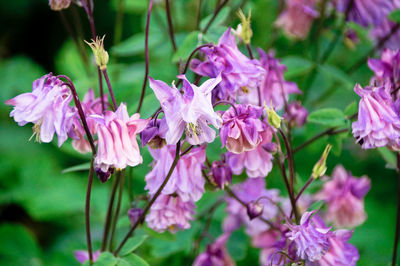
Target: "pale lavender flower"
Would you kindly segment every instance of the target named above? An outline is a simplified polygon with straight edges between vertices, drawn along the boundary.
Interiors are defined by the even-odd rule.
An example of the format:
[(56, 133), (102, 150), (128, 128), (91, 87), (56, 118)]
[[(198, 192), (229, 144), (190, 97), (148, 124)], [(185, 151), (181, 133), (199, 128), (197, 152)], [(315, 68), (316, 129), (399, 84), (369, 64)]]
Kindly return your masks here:
[(359, 103), (358, 120), (352, 124), (352, 132), (358, 143), (360, 143), (364, 149), (368, 149), (385, 146), (388, 146), (395, 149), (399, 149), (400, 127), (400, 119), (395, 110), (390, 92), (392, 88), (391, 84), (388, 82), (382, 85), (374, 86), (368, 86), (363, 89), (358, 83), (353, 90), (362, 98)]
[(288, 121), (291, 126), (302, 127), (306, 122), (308, 116), (308, 112), (306, 108), (302, 106), (301, 102), (295, 102), (289, 103), (287, 109), (284, 114), (284, 119)]
[(52, 10), (56, 11), (60, 11), (60, 10), (68, 8), (71, 3), (71, 0), (49, 0), (49, 5)]
[(216, 239), (214, 243), (209, 244), (204, 252), (198, 255), (193, 264), (193, 266), (234, 266), (235, 264), (228, 252), (225, 245), (230, 236), (229, 234), (224, 234)]
[(365, 222), (366, 216), (364, 209), (364, 197), (369, 190), (371, 185), (368, 177), (357, 178), (353, 177), (351, 173), (347, 171), (339, 164), (334, 170), (332, 174), (332, 180), (325, 183), (322, 189), (315, 197), (319, 200), (324, 200), (327, 204), (328, 208), (326, 216), (327, 220), (332, 222), (337, 227), (355, 227)]
[(95, 168), (105, 173), (111, 169), (109, 168), (123, 169), (127, 167), (128, 165), (132, 167), (142, 163), (142, 159), (136, 137), (146, 126), (149, 120), (140, 119), (140, 115), (137, 113), (129, 117), (125, 103), (121, 103), (118, 109), (114, 112), (110, 111), (106, 111), (104, 115), (91, 115), (89, 118), (96, 122), (97, 126), (96, 130), (98, 137), (98, 151), (94, 162), (95, 164)]
[(4, 102), (8, 105), (12, 105), (14, 107), (10, 114), (18, 124), (19, 126), (23, 126), (28, 123), (34, 123), (33, 131), (37, 141), (47, 143), (52, 141), (54, 134), (57, 134), (58, 138), (58, 146), (62, 145), (68, 137), (68, 133), (71, 129), (73, 116), (75, 115), (76, 110), (70, 107), (69, 105), (72, 99), (72, 95), (68, 86), (64, 85), (62, 81), (50, 73), (33, 82), (32, 91), (31, 93), (24, 93)]
[(372, 58), (368, 59), (368, 64), (369, 68), (373, 71), (375, 75), (372, 82), (378, 82), (379, 84), (383, 84), (387, 81), (391, 82), (396, 88), (400, 83), (400, 51), (395, 51), (388, 49), (384, 49), (382, 53), (381, 58), (379, 59)]
[(265, 130), (262, 121), (259, 119), (262, 114), (263, 109), (261, 107), (257, 107), (250, 105), (240, 105), (235, 105), (235, 109), (231, 106), (222, 116), (223, 123), (220, 129), (220, 134), (222, 145), (227, 147), (227, 150), (233, 153), (238, 154), (255, 149), (260, 144), (262, 140), (261, 132)]
[(165, 137), (166, 134), (168, 130), (168, 126), (167, 126), (165, 118), (161, 119), (157, 119), (155, 122), (154, 120), (149, 122), (146, 127), (140, 134), (141, 144), (143, 148), (146, 144), (148, 144), (150, 148), (155, 149), (162, 148), (166, 144)]
[(309, 32), (313, 22), (315, 18), (319, 17), (319, 13), (315, 10), (315, 0), (287, 0), (285, 9), (280, 15), (275, 23), (276, 26), (282, 28), (287, 35), (294, 38), (301, 39), (305, 39)]
[(220, 161), (216, 161), (212, 162), (211, 169), (210, 167), (209, 177), (211, 181), (212, 182), (221, 189), (224, 189), (225, 186), (231, 184), (232, 182), (232, 172), (229, 166), (226, 164), (225, 159), (224, 159)]
[(248, 57), (241, 53), (237, 47), (236, 40), (230, 28), (221, 36), (217, 46), (201, 48), (201, 50), (205, 55), (205, 61), (201, 61), (197, 59), (192, 60), (191, 69), (196, 73), (203, 76), (207, 76), (214, 78), (221, 74), (222, 81), (213, 93), (215, 100), (226, 100), (235, 97), (236, 92), (240, 90), (244, 90), (246, 91), (252, 88), (256, 88), (261, 82), (265, 72), (260, 65), (259, 61), (255, 59), (249, 59)]
[(149, 212), (145, 220), (148, 226), (154, 230), (158, 232), (163, 232), (167, 230), (173, 233), (177, 232), (177, 231), (190, 228), (190, 224), (189, 221), (194, 219), (193, 218), (195, 206), (192, 201), (183, 201), (179, 196), (167, 195), (160, 195), (155, 201), (151, 207)]
[[(89, 255), (88, 251), (84, 250), (76, 250), (78, 251), (74, 251), (74, 255), (77, 260), (82, 264), (89, 260)], [(98, 258), (101, 253), (100, 251), (101, 250), (97, 251), (92, 254), (93, 258), (93, 262), (96, 262)]]
[[(178, 194), (181, 200), (185, 202), (190, 201), (196, 202), (203, 196), (205, 181), (201, 171), (205, 158), (205, 145), (197, 148), (193, 148), (190, 152), (182, 156), (179, 160), (168, 182), (161, 193), (165, 195), (174, 194), (174, 193)], [(146, 184), (145, 190), (146, 188), (151, 195), (155, 194), (167, 175), (175, 156), (176, 149), (175, 145), (167, 145), (162, 148), (154, 150), (150, 149), (149, 150), (155, 161), (154, 162), (153, 169), (145, 176)]]
[(221, 80), (220, 76), (214, 79), (210, 79), (205, 82), (199, 87), (188, 82), (185, 76), (181, 75), (177, 77), (183, 80), (183, 95), (172, 83), (172, 88), (163, 82), (150, 78), (150, 85), (160, 103), (165, 115), (166, 122), (168, 126), (168, 131), (166, 137), (167, 144), (176, 144), (185, 131), (187, 141), (194, 146), (206, 142), (210, 143), (214, 140), (216, 133), (209, 125), (210, 124), (217, 128), (221, 127), (222, 119), (214, 110), (211, 101), (211, 92)]
[(312, 216), (315, 211), (310, 212), (305, 212), (302, 216), (300, 221), (300, 225), (296, 225), (289, 222), (287, 224), (289, 231), (286, 235), (289, 241), (293, 241), (295, 243), (297, 251), (296, 250), (297, 257), (313, 262), (321, 259), (330, 247), (329, 239), (330, 233), (330, 228), (326, 228), (326, 226), (320, 226), (318, 222), (315, 222)]

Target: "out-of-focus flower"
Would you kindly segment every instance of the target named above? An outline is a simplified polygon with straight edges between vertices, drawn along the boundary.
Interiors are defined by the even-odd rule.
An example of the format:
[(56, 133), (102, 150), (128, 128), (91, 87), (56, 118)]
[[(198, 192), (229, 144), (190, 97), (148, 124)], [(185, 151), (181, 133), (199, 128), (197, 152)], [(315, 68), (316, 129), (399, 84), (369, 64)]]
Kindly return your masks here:
[(234, 34), (240, 38), (243, 42), (244, 44), (248, 44), (251, 42), (251, 38), (253, 34), (253, 33), (251, 29), (251, 12), (250, 10), (247, 19), (242, 10), (239, 10), (237, 14), (241, 22), (237, 27), (237, 29), (232, 31), (234, 32)]
[(163, 148), (166, 143), (165, 139), (165, 135), (168, 130), (168, 126), (167, 126), (165, 118), (161, 119), (157, 119), (154, 123), (154, 121), (150, 121), (147, 125), (146, 127), (140, 134), (141, 144), (143, 148), (146, 144), (148, 144), (150, 148), (155, 149)]
[(385, 84), (376, 86), (368, 86), (363, 89), (358, 83), (353, 90), (362, 98), (359, 103), (358, 120), (352, 124), (352, 132), (358, 143), (361, 143), (363, 149), (368, 149), (385, 146), (388, 146), (394, 149), (399, 149), (400, 127), (400, 119), (394, 108), (392, 97), (390, 95), (392, 87), (390, 83), (386, 82)]
[[(168, 182), (161, 193), (167, 195), (175, 193), (179, 195), (180, 199), (185, 202), (188, 201), (198, 201), (204, 193), (204, 187), (205, 181), (201, 169), (206, 157), (205, 152), (205, 146), (193, 148), (190, 152), (182, 156), (179, 160)], [(165, 147), (155, 150), (150, 149), (151, 154), (155, 160), (153, 168), (145, 177), (146, 183), (145, 189), (149, 190), (149, 194), (155, 194), (166, 177), (173, 162), (175, 155), (176, 148), (175, 145), (166, 145)]]
[(314, 261), (320, 260), (330, 247), (329, 238), (331, 228), (320, 227), (318, 223), (314, 221), (312, 216), (315, 211), (310, 212), (305, 212), (302, 216), (300, 223), (300, 225), (296, 225), (289, 223), (287, 224), (289, 231), (286, 235), (289, 241), (293, 241), (295, 243), (297, 250), (296, 252), (298, 257), (305, 260), (313, 262)]
[(142, 163), (142, 159), (136, 137), (146, 126), (149, 120), (140, 119), (140, 115), (138, 113), (129, 117), (125, 103), (122, 103), (115, 112), (108, 111), (103, 115), (91, 115), (89, 118), (96, 122), (97, 126), (96, 130), (98, 137), (98, 151), (94, 162), (97, 169), (105, 173), (109, 171), (110, 168), (123, 169), (127, 167), (128, 165), (132, 167)]
[(96, 39), (91, 41), (90, 43), (85, 41), (90, 47), (92, 49), (95, 59), (97, 66), (102, 70), (106, 69), (109, 60), (109, 56), (107, 51), (105, 51), (104, 46), (104, 42), (105, 34), (102, 38), (98, 37), (96, 37)]
[(230, 168), (226, 163), (224, 159), (220, 161), (216, 161), (212, 162), (211, 168), (209, 174), (210, 179), (212, 183), (213, 183), (221, 189), (224, 189), (225, 186), (231, 184), (232, 182), (232, 172)]
[(253, 219), (258, 217), (261, 215), (262, 215), (264, 207), (262, 203), (258, 201), (250, 201), (247, 205), (246, 207), (248, 216), (249, 216), (250, 220), (254, 220)]
[(291, 126), (302, 127), (305, 123), (307, 119), (308, 115), (308, 113), (307, 109), (302, 106), (300, 102), (295, 102), (289, 103), (287, 109), (283, 116), (285, 120), (287, 120)]
[(280, 15), (275, 23), (278, 27), (282, 28), (287, 35), (293, 38), (301, 39), (305, 39), (309, 32), (313, 22), (313, 20), (319, 16), (319, 13), (314, 9), (316, 0), (287, 0), (286, 3), (287, 3), (286, 8)]
[(211, 92), (221, 80), (220, 76), (214, 79), (210, 79), (205, 82), (199, 87), (188, 82), (183, 74), (177, 77), (183, 80), (183, 96), (173, 83), (172, 88), (163, 82), (150, 78), (150, 85), (160, 103), (165, 115), (166, 122), (168, 126), (168, 131), (166, 137), (167, 144), (176, 144), (185, 131), (187, 141), (194, 146), (206, 142), (210, 143), (214, 140), (216, 133), (209, 125), (210, 124), (217, 128), (221, 127), (222, 119), (214, 110), (211, 101)]
[(183, 201), (179, 196), (167, 195), (160, 195), (155, 201), (151, 207), (149, 212), (145, 219), (149, 227), (158, 232), (163, 232), (167, 230), (173, 233), (177, 232), (177, 231), (190, 228), (190, 225), (189, 221), (194, 219), (193, 218), (195, 206), (192, 201)]
[(393, 51), (389, 49), (385, 49), (382, 53), (381, 58), (379, 59), (372, 58), (368, 59), (368, 64), (369, 68), (373, 71), (375, 75), (372, 82), (378, 82), (379, 84), (383, 84), (387, 81), (391, 82), (395, 89), (400, 83), (400, 51)]
[(226, 249), (225, 245), (230, 236), (229, 234), (224, 234), (217, 238), (215, 242), (208, 245), (205, 251), (198, 256), (194, 261), (193, 266), (232, 266), (236, 265), (230, 256)]
[(327, 220), (332, 222), (337, 227), (355, 227), (365, 222), (366, 216), (364, 209), (364, 198), (370, 187), (370, 181), (367, 177), (357, 178), (353, 177), (350, 172), (346, 171), (340, 164), (334, 170), (331, 178), (333, 179), (324, 184), (323, 188), (315, 197), (319, 200), (323, 200), (327, 203), (328, 207), (326, 218)]
[(20, 127), (30, 122), (34, 124), (33, 129), (37, 141), (47, 143), (52, 141), (54, 134), (57, 134), (58, 140), (58, 146), (62, 145), (68, 137), (68, 133), (71, 129), (73, 117), (76, 113), (75, 109), (69, 106), (72, 99), (72, 95), (68, 86), (64, 85), (62, 81), (50, 73), (34, 81), (31, 93), (24, 93), (4, 102), (14, 107), (10, 114)]
[(139, 208), (132, 208), (128, 210), (128, 216), (131, 223), (133, 226), (136, 223), (143, 213), (144, 212), (143, 209)]
[(252, 60), (240, 52), (236, 44), (235, 38), (231, 33), (230, 27), (220, 38), (217, 46), (201, 48), (201, 52), (205, 54), (206, 58), (203, 62), (196, 59), (192, 60), (191, 69), (196, 73), (203, 76), (208, 76), (214, 78), (221, 74), (222, 81), (213, 93), (215, 100), (227, 100), (230, 98), (234, 98), (237, 91), (242, 90), (247, 91), (258, 86), (261, 82), (265, 73), (258, 60), (254, 59)]
[(63, 9), (67, 9), (71, 3), (71, 0), (49, 0), (49, 5), (51, 9), (55, 11), (59, 11)]
[(227, 147), (227, 150), (233, 153), (239, 154), (243, 152), (255, 149), (260, 144), (262, 140), (261, 132), (264, 131), (264, 127), (260, 119), (259, 119), (262, 113), (262, 108), (249, 105), (235, 105), (235, 108), (231, 107), (222, 115), (223, 124), (220, 130), (220, 134), (222, 145)]
[(276, 113), (273, 107), (268, 107), (264, 102), (265, 109), (267, 113), (267, 120), (270, 125), (275, 128), (278, 129), (280, 128), (282, 118)]
[[(382, 23), (372, 29), (369, 35), (372, 40), (375, 40), (375, 43), (378, 43), (384, 39), (389, 38), (382, 44), (382, 48), (393, 49), (391, 50), (396, 50), (400, 49), (400, 30), (396, 29), (398, 27), (395, 22), (386, 19), (382, 21)], [(400, 2), (398, 6), (397, 8), (400, 8)]]
[(263, 177), (267, 176), (272, 169), (272, 161), (273, 157), (272, 154), (265, 150), (263, 146), (264, 146), (271, 142), (273, 133), (271, 127), (267, 127), (261, 134), (263, 140), (255, 149), (238, 154), (228, 152), (226, 156), (227, 163), (230, 167), (234, 175), (240, 175), (246, 168), (246, 172), (249, 177)]
[[(78, 251), (74, 251), (74, 255), (77, 260), (81, 263), (83, 264), (84, 263), (88, 260), (89, 260), (89, 255), (88, 251), (82, 250), (76, 250)], [(101, 253), (100, 251), (101, 250), (97, 251), (92, 254), (93, 256), (93, 262), (96, 262), (98, 258)]]

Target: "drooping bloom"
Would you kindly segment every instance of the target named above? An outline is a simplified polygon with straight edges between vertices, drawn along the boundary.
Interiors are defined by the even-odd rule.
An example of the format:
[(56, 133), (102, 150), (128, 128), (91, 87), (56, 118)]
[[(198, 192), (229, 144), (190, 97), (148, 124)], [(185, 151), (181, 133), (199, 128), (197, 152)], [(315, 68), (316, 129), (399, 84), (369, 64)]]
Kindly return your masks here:
[(247, 90), (251, 88), (256, 88), (261, 82), (265, 72), (260, 65), (259, 61), (254, 59), (250, 59), (239, 51), (237, 47), (235, 38), (233, 34), (232, 35), (230, 27), (220, 38), (217, 46), (201, 48), (201, 52), (205, 54), (206, 59), (203, 62), (197, 59), (192, 60), (191, 69), (196, 73), (200, 75), (215, 78), (220, 74), (222, 78), (221, 82), (213, 93), (215, 100), (226, 100), (231, 98), (235, 98), (235, 95), (238, 90)]
[(286, 8), (280, 15), (275, 23), (278, 27), (282, 28), (287, 35), (294, 38), (301, 39), (305, 39), (309, 32), (313, 22), (313, 20), (319, 16), (319, 13), (315, 9), (315, 0), (287, 0)]
[(141, 144), (143, 148), (146, 144), (148, 144), (150, 148), (155, 149), (162, 148), (166, 144), (165, 137), (166, 133), (168, 130), (168, 126), (167, 126), (165, 118), (161, 119), (157, 119), (155, 122), (154, 120), (149, 122), (146, 127), (140, 134)]
[[(76, 250), (78, 251), (74, 251), (74, 255), (77, 260), (81, 263), (83, 264), (84, 263), (88, 260), (89, 260), (89, 255), (88, 251), (82, 250)], [(93, 258), (93, 262), (96, 262), (101, 253), (100, 251), (101, 250), (97, 251), (92, 254)]]
[(368, 64), (369, 68), (373, 71), (375, 75), (372, 82), (379, 82), (377, 83), (382, 84), (387, 81), (391, 82), (395, 89), (400, 83), (400, 51), (393, 51), (389, 49), (385, 49), (382, 53), (381, 58), (379, 59), (372, 58), (368, 59)]
[(308, 115), (308, 111), (302, 106), (300, 102), (296, 101), (298, 102), (293, 102), (289, 104), (287, 109), (284, 115), (284, 119), (288, 121), (289, 122), (291, 126), (302, 127), (305, 123), (307, 119)]
[(62, 81), (50, 73), (34, 81), (33, 84), (31, 93), (24, 93), (4, 102), (8, 105), (12, 105), (14, 107), (10, 114), (18, 124), (20, 127), (30, 122), (34, 124), (33, 130), (36, 135), (36, 140), (47, 143), (52, 141), (54, 134), (57, 134), (58, 140), (58, 146), (62, 145), (68, 137), (68, 133), (71, 127), (72, 119), (75, 114), (75, 109), (70, 107), (69, 105), (72, 99), (72, 95), (68, 86), (64, 85)]
[(194, 261), (193, 266), (232, 266), (236, 265), (230, 256), (225, 246), (226, 243), (230, 236), (229, 234), (224, 234), (217, 238), (215, 242), (208, 245), (205, 251), (198, 256)]
[(128, 217), (132, 225), (134, 225), (142, 215), (144, 211), (144, 210), (140, 208), (132, 208), (128, 210)]
[(312, 216), (315, 211), (310, 212), (305, 212), (302, 216), (300, 221), (300, 225), (296, 225), (289, 223), (287, 224), (289, 231), (286, 235), (289, 240), (294, 242), (296, 246), (297, 250), (296, 252), (298, 257), (310, 261), (316, 261), (322, 258), (325, 253), (326, 253), (330, 246), (329, 241), (329, 232), (331, 228), (319, 227), (318, 223), (313, 221)]
[(218, 161), (213, 161), (210, 169), (209, 176), (210, 179), (213, 184), (217, 186), (221, 189), (224, 189), (225, 186), (231, 184), (232, 182), (232, 172), (230, 168), (226, 163), (225, 159)]
[(142, 163), (142, 159), (136, 137), (146, 126), (149, 120), (140, 119), (140, 115), (137, 113), (129, 117), (126, 105), (122, 103), (115, 112), (108, 111), (103, 115), (91, 115), (89, 118), (96, 122), (97, 126), (96, 130), (98, 137), (98, 151), (94, 162), (95, 164), (95, 168), (105, 173), (111, 169), (109, 168), (123, 169), (127, 167), (128, 165), (132, 167)]
[(71, 0), (49, 0), (49, 5), (52, 10), (56, 11), (60, 11), (60, 10), (68, 8), (71, 3)]
[(385, 146), (388, 146), (395, 149), (399, 149), (400, 127), (400, 119), (394, 108), (393, 101), (390, 92), (392, 88), (391, 84), (388, 82), (382, 85), (374, 86), (368, 86), (363, 89), (358, 83), (353, 90), (362, 98), (359, 103), (358, 120), (352, 124), (352, 132), (358, 143), (360, 143), (364, 149), (368, 149)]
[(321, 191), (316, 195), (316, 199), (323, 200), (327, 203), (328, 208), (326, 216), (327, 220), (332, 222), (337, 227), (355, 227), (365, 222), (366, 216), (364, 209), (364, 198), (370, 187), (370, 181), (367, 177), (357, 178), (353, 177), (350, 172), (346, 171), (340, 164), (334, 169), (331, 180), (325, 183)]
[(227, 147), (228, 151), (237, 154), (255, 149), (260, 144), (262, 140), (261, 132), (265, 130), (262, 121), (259, 119), (264, 109), (250, 105), (244, 105), (240, 104), (235, 106), (235, 108), (231, 107), (222, 115), (223, 123), (220, 129), (220, 134), (222, 145)]
[(151, 207), (149, 212), (145, 220), (148, 226), (154, 230), (158, 232), (163, 232), (167, 230), (173, 233), (178, 232), (176, 231), (190, 228), (190, 224), (189, 221), (193, 219), (195, 204), (191, 201), (183, 201), (179, 196), (167, 195), (160, 195)]
[(211, 92), (221, 80), (220, 76), (214, 79), (210, 79), (205, 82), (199, 87), (188, 82), (184, 75), (177, 76), (183, 80), (183, 96), (173, 83), (171, 87), (161, 81), (150, 78), (150, 85), (160, 103), (165, 115), (166, 122), (168, 126), (168, 131), (166, 137), (167, 144), (176, 144), (185, 131), (187, 141), (194, 146), (205, 142), (209, 143), (214, 140), (216, 133), (209, 125), (210, 124), (217, 128), (221, 127), (222, 119), (214, 110), (211, 101)]
[(267, 176), (272, 169), (272, 163), (273, 155), (267, 151), (262, 147), (272, 142), (272, 130), (270, 127), (266, 127), (266, 129), (261, 133), (262, 141), (254, 150), (246, 151), (240, 154), (236, 154), (229, 152), (226, 154), (226, 158), (227, 162), (231, 169), (233, 174), (240, 175), (246, 168), (246, 172), (249, 177), (263, 177)]
[[(182, 156), (179, 160), (168, 182), (161, 193), (165, 195), (174, 194), (174, 193), (178, 194), (181, 200), (185, 202), (190, 201), (198, 201), (204, 193), (204, 189), (205, 181), (201, 171), (205, 158), (205, 146), (193, 148), (190, 152)], [(176, 149), (175, 145), (166, 145), (165, 147), (155, 150), (150, 149), (151, 154), (155, 160), (153, 168), (145, 177), (146, 183), (145, 189), (147, 189), (151, 195), (155, 194), (164, 180), (168, 173), (175, 157), (175, 153)]]

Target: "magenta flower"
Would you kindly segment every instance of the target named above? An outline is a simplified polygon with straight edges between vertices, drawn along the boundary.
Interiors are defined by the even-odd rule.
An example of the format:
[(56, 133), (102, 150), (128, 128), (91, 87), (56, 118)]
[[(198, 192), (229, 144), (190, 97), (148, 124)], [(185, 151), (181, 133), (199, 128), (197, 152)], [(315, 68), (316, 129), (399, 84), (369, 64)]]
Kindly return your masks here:
[(382, 54), (380, 59), (376, 59), (372, 58), (368, 59), (368, 64), (369, 68), (373, 71), (375, 75), (372, 82), (379, 82), (379, 84), (383, 84), (384, 82), (389, 81), (395, 86), (399, 85), (400, 79), (399, 81), (400, 75), (400, 51), (393, 51), (386, 48), (382, 53)]
[(368, 149), (385, 146), (397, 149), (399, 148), (400, 128), (400, 119), (394, 108), (393, 102), (390, 94), (391, 86), (389, 82), (376, 87), (372, 86), (368, 86), (363, 89), (358, 83), (353, 90), (362, 98), (359, 103), (358, 120), (352, 124), (353, 134), (357, 141), (357, 142), (361, 144), (363, 149)]
[(200, 254), (194, 261), (193, 266), (234, 266), (235, 264), (227, 251), (225, 245), (230, 236), (229, 234), (224, 234), (217, 238), (215, 242), (207, 245), (206, 251)]
[(237, 154), (255, 149), (260, 144), (262, 140), (261, 132), (264, 131), (264, 127), (260, 119), (263, 109), (262, 108), (249, 105), (235, 105), (235, 109), (231, 106), (222, 116), (223, 123), (220, 129), (220, 134), (222, 145), (227, 147), (228, 151)]
[(62, 81), (50, 73), (33, 82), (32, 91), (31, 93), (24, 93), (4, 102), (8, 105), (12, 105), (14, 107), (10, 114), (18, 124), (19, 126), (23, 126), (28, 123), (34, 123), (33, 130), (37, 141), (47, 143), (52, 141), (54, 134), (57, 134), (58, 140), (58, 146), (62, 145), (68, 137), (68, 133), (71, 128), (73, 116), (75, 115), (75, 109), (70, 107), (69, 105), (72, 99), (72, 96), (68, 87), (64, 85)]
[(156, 121), (153, 120), (148, 123), (146, 127), (140, 134), (141, 144), (143, 148), (146, 144), (148, 144), (150, 148), (155, 149), (162, 148), (166, 144), (165, 140), (165, 136), (168, 130), (168, 126), (167, 126), (165, 118), (161, 119), (157, 119)]
[(273, 164), (272, 163), (273, 155), (267, 151), (262, 147), (272, 142), (272, 130), (270, 127), (266, 127), (266, 128), (261, 134), (263, 140), (254, 150), (246, 151), (240, 154), (236, 154), (229, 152), (226, 155), (227, 164), (231, 167), (232, 173), (236, 175), (240, 175), (245, 168), (248, 177), (263, 177), (267, 176), (272, 169)]
[[(179, 160), (168, 182), (161, 193), (165, 195), (174, 194), (174, 193), (178, 194), (181, 200), (185, 202), (190, 201), (198, 201), (202, 196), (204, 192), (204, 187), (205, 181), (201, 171), (205, 158), (205, 146), (194, 148), (188, 153), (182, 156)], [(153, 168), (145, 177), (146, 183), (145, 189), (147, 189), (151, 195), (155, 194), (167, 175), (175, 156), (175, 152), (176, 148), (175, 145), (166, 145), (165, 147), (155, 150), (149, 149), (151, 154), (155, 160)]]
[(206, 142), (210, 143), (214, 140), (216, 133), (209, 125), (210, 124), (217, 128), (221, 127), (222, 120), (214, 110), (211, 101), (211, 92), (221, 80), (220, 76), (214, 79), (210, 79), (205, 82), (199, 87), (188, 82), (184, 75), (177, 76), (183, 80), (183, 96), (173, 83), (172, 88), (163, 82), (150, 78), (150, 85), (160, 103), (165, 115), (166, 122), (168, 126), (168, 131), (166, 137), (167, 144), (176, 144), (185, 131), (187, 141), (194, 146)]
[(231, 184), (232, 182), (232, 172), (230, 168), (226, 163), (224, 159), (220, 161), (216, 161), (212, 162), (211, 169), (210, 167), (209, 177), (211, 181), (212, 182), (221, 189), (224, 189), (225, 186)]
[(160, 195), (151, 207), (149, 212), (145, 220), (148, 226), (154, 230), (158, 232), (163, 232), (167, 230), (173, 233), (178, 232), (176, 231), (190, 228), (190, 224), (189, 221), (193, 219), (195, 204), (191, 201), (183, 201), (179, 196), (165, 195)]
[[(382, 48), (393, 49), (391, 50), (396, 50), (400, 49), (400, 32), (399, 30), (395, 31), (394, 28), (396, 27), (396, 23), (388, 19), (384, 19), (381, 23), (373, 28), (369, 34), (371, 39), (375, 40), (375, 44), (389, 36), (391, 36), (383, 43)], [(400, 9), (400, 4), (396, 7)]]
[(302, 127), (306, 122), (308, 116), (308, 112), (307, 109), (302, 106), (300, 102), (295, 102), (289, 103), (287, 109), (284, 114), (284, 119), (288, 121), (292, 127), (296, 126), (297, 127)]
[[(89, 260), (89, 255), (88, 251), (82, 250), (76, 250), (78, 251), (74, 251), (74, 255), (77, 260), (82, 264)], [(101, 250), (97, 251), (92, 254), (93, 256), (93, 262), (96, 262), (98, 258), (101, 253), (100, 251)]]
[(98, 151), (94, 162), (95, 164), (95, 168), (105, 173), (111, 169), (109, 168), (123, 169), (127, 167), (128, 165), (132, 167), (142, 163), (142, 159), (136, 137), (146, 126), (149, 120), (139, 119), (140, 115), (138, 113), (129, 117), (125, 103), (121, 103), (118, 109), (114, 112), (108, 111), (103, 115), (91, 115), (89, 118), (96, 122), (97, 126), (98, 144)]
[(286, 2), (287, 4), (285, 9), (280, 15), (275, 23), (278, 27), (282, 28), (287, 35), (294, 38), (301, 39), (305, 39), (309, 32), (313, 22), (313, 20), (319, 16), (319, 13), (315, 9), (315, 0), (287, 0)]
[(353, 177), (350, 172), (346, 171), (340, 164), (334, 169), (331, 180), (325, 183), (321, 191), (316, 195), (316, 199), (323, 200), (327, 203), (328, 207), (326, 218), (330, 221), (337, 227), (355, 227), (365, 222), (366, 216), (364, 209), (364, 201), (363, 199), (370, 188), (370, 181), (367, 177), (357, 178)]
[(296, 253), (298, 258), (304, 259), (311, 262), (315, 261), (320, 260), (330, 247), (329, 239), (330, 233), (330, 228), (326, 228), (326, 226), (320, 226), (319, 222), (314, 220), (312, 216), (315, 211), (310, 212), (305, 212), (302, 216), (300, 223), (300, 225), (296, 225), (289, 223), (287, 224), (289, 231), (286, 235), (289, 241), (293, 241), (295, 244), (297, 249)]
[(264, 75), (264, 71), (260, 65), (259, 61), (254, 59), (252, 60), (240, 52), (236, 45), (236, 41), (234, 36), (229, 28), (220, 38), (217, 46), (202, 48), (201, 50), (205, 55), (205, 61), (203, 62), (197, 59), (192, 60), (191, 69), (196, 73), (200, 75), (215, 78), (220, 74), (222, 78), (222, 81), (214, 92), (215, 99), (224, 100), (234, 98), (237, 91), (242, 90), (246, 91), (251, 88), (256, 88), (260, 83)]

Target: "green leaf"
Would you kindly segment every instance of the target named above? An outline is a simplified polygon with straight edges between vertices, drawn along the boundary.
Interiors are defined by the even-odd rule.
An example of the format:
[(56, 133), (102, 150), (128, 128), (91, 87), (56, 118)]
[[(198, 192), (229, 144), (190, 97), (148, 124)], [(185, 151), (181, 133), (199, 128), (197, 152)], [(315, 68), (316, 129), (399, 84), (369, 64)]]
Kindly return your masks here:
[(102, 252), (95, 263), (93, 264), (96, 266), (112, 266), (117, 265), (117, 264), (119, 260), (115, 257), (109, 252)]
[(377, 149), (387, 164), (386, 163), (386, 168), (392, 169), (396, 169), (396, 166), (397, 162), (396, 155), (386, 147), (379, 147), (381, 148), (377, 148)]
[(315, 210), (318, 211), (322, 208), (325, 203), (323, 200), (318, 200), (320, 201), (317, 201), (311, 204), (307, 210), (307, 211), (311, 211)]
[[(138, 33), (126, 39), (119, 44), (111, 48), (112, 55), (121, 57), (125, 57), (132, 56), (144, 53), (145, 41), (145, 33)], [(162, 40), (162, 33), (155, 31), (149, 31), (149, 49), (156, 47)]]
[(310, 71), (311, 71), (313, 67), (313, 63), (305, 58), (293, 56), (289, 56), (282, 58), (281, 62), (287, 67), (287, 71), (283, 74), (285, 79), (290, 79), (306, 74)]
[(342, 111), (338, 109), (332, 108), (327, 108), (323, 109), (320, 109), (315, 111), (310, 114), (308, 118), (308, 122), (319, 124), (326, 126), (330, 126), (332, 127), (339, 126), (343, 126), (346, 124), (345, 121), (345, 117)]
[(341, 82), (346, 88), (351, 89), (354, 87), (355, 81), (346, 73), (340, 69), (336, 67), (331, 65), (325, 64), (326, 65), (322, 65), (318, 66), (318, 70), (323, 74), (330, 76), (331, 76), (336, 80)]
[[(222, 8), (212, 23), (212, 24), (209, 29), (209, 30), (214, 27), (221, 25), (228, 17), (230, 12), (230, 7), (225, 7), (223, 8)], [(208, 22), (210, 21), (213, 16), (213, 14), (210, 14), (205, 18), (201, 20), (200, 24), (200, 28), (203, 29), (207, 26)]]
[(143, 244), (144, 242), (148, 237), (147, 235), (139, 235), (128, 239), (128, 240), (122, 249), (120, 253), (122, 256), (131, 253), (136, 250), (139, 246)]
[(198, 46), (199, 42), (199, 33), (198, 31), (194, 31), (187, 35), (187, 36), (183, 42), (175, 53), (172, 58), (172, 61), (175, 63), (180, 61), (181, 60), (186, 60), (194, 49)]
[(228, 251), (231, 256), (235, 261), (238, 260), (242, 260), (245, 256), (247, 252), (248, 244), (249, 246), (247, 239), (248, 239), (243, 230), (238, 230), (234, 232), (233, 232), (228, 241), (226, 245)]
[(149, 264), (142, 258), (135, 254), (130, 254), (126, 256), (123, 256), (119, 261), (117, 265), (121, 266), (125, 265), (129, 266), (149, 266)]
[(90, 162), (86, 162), (88, 163), (85, 163), (77, 165), (70, 167), (67, 168), (62, 170), (61, 172), (62, 174), (72, 172), (81, 171), (85, 171), (90, 169)]
[(388, 16), (389, 19), (393, 21), (393, 22), (400, 23), (400, 9), (395, 9), (395, 10), (391, 12)]
[[(140, 14), (142, 14), (147, 11), (148, 5), (147, 1), (139, 0), (122, 0), (123, 4), (123, 9), (125, 13)], [(118, 7), (118, 5), (121, 0), (112, 0), (111, 3), (111, 5), (116, 11)]]
[(345, 108), (344, 113), (345, 116), (349, 117), (355, 114), (358, 110), (358, 106), (356, 101), (354, 101), (351, 103)]

